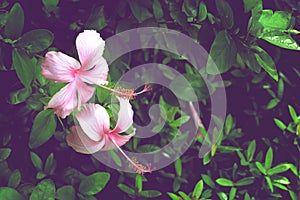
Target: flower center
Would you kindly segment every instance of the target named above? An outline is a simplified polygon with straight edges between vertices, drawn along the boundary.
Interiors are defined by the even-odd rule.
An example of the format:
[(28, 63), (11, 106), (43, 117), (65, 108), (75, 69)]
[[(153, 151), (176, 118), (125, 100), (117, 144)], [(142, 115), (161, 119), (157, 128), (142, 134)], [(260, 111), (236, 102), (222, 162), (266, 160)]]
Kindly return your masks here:
[(73, 77), (75, 78), (79, 71), (79, 69), (73, 69), (71, 72)]

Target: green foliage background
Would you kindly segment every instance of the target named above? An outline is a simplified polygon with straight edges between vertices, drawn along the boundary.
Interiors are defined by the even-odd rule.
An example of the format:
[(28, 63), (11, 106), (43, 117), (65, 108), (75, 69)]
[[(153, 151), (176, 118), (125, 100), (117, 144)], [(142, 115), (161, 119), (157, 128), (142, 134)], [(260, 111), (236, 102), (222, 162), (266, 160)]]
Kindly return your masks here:
[[(197, 199), (300, 199), (300, 128), (299, 79), (300, 75), (299, 58), (300, 3), (295, 0), (276, 0), (272, 1), (250, 0), (237, 1), (231, 0), (151, 0), (147, 1), (127, 0), (104, 1), (66, 0), (42, 0), (33, 2), (29, 1), (13, 1), (1, 0), (0, 5), (0, 55), (1, 107), (0, 120), (1, 124), (0, 157), (0, 200), (82, 199)], [(42, 110), (48, 101), (63, 85), (46, 80), (40, 73), (41, 61), (45, 53), (50, 50), (58, 50), (76, 57), (74, 41), (78, 33), (85, 29), (96, 29), (104, 39), (128, 29), (148, 26), (170, 28), (186, 34), (202, 45), (210, 54), (212, 60), (216, 63), (225, 82), (228, 101), (228, 113), (221, 136), (208, 154), (203, 159), (199, 159), (197, 154), (202, 142), (202, 137), (197, 137), (188, 151), (171, 165), (165, 168), (146, 175), (123, 173), (105, 166), (90, 156), (78, 154), (66, 145), (65, 137), (73, 120), (61, 120), (54, 115), (52, 110)], [(217, 84), (204, 86), (203, 79), (209, 79), (209, 74), (214, 74), (210, 67), (210, 59), (205, 69), (208, 75), (202, 78), (191, 65), (185, 61), (184, 56), (151, 49), (144, 49), (125, 54), (110, 66), (110, 80), (115, 81), (127, 70), (137, 65), (149, 62), (157, 62), (172, 66), (190, 80), (199, 98), (200, 114), (205, 126), (210, 121), (210, 103), (206, 87), (217, 88)], [(161, 130), (157, 128), (152, 129), (159, 135), (148, 143), (136, 138), (129, 142), (125, 148), (137, 152), (147, 152), (168, 144), (181, 124), (193, 119), (186, 112), (180, 115), (178, 104), (170, 90), (154, 85), (152, 93), (142, 96), (132, 103), (135, 110), (135, 122), (146, 125), (151, 118), (147, 113), (150, 106), (156, 103), (167, 112), (167, 125)], [(109, 109), (107, 102), (109, 94), (97, 87), (97, 100)], [(175, 77), (174, 73), (162, 69), (161, 73), (172, 81)], [(112, 152), (113, 159), (117, 164), (121, 159)], [(177, 97), (187, 101), (184, 91)], [(169, 86), (176, 88), (179, 83), (175, 81)], [(174, 48), (181, 49), (175, 43)]]

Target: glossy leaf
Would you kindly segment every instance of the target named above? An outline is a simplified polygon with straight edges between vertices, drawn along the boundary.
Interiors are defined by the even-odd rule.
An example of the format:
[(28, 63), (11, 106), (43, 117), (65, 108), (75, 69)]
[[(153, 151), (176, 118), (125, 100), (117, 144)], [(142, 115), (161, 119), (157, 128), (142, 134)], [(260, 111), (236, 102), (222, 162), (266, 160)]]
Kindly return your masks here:
[(249, 144), (247, 151), (247, 159), (250, 163), (252, 161), (256, 148), (256, 141), (254, 140), (252, 140)]
[(4, 31), (6, 36), (11, 39), (16, 39), (21, 36), (24, 24), (24, 12), (22, 7), (19, 3), (15, 3), (11, 9), (9, 13), (8, 17)]
[(20, 47), (29, 52), (30, 53), (35, 53), (40, 52), (46, 49), (52, 44), (54, 37), (53, 33), (48, 30), (44, 29), (38, 29), (27, 32), (21, 38), (16, 44), (16, 46)]
[(29, 147), (32, 149), (36, 148), (40, 146), (49, 140), (52, 136), (53, 135), (56, 128), (56, 122), (54, 114), (52, 110), (46, 110), (42, 111), (36, 116), (34, 120), (32, 129), (31, 130), (29, 142)]
[(12, 150), (9, 148), (0, 148), (0, 162), (1, 162), (5, 160), (9, 157)]
[(118, 188), (122, 190), (124, 192), (131, 195), (134, 195), (135, 193), (134, 189), (131, 188), (124, 184), (118, 184)]
[(154, 0), (153, 3), (152, 7), (154, 15), (156, 19), (161, 19), (163, 16), (163, 10), (162, 8), (159, 0)]
[(201, 181), (198, 181), (193, 191), (192, 196), (193, 198), (198, 199), (199, 199), (199, 198), (201, 195), (204, 188), (204, 184), (203, 180), (199, 180)]
[(266, 171), (265, 167), (259, 162), (257, 160), (255, 163), (260, 172), (265, 175), (267, 174)]
[(230, 189), (229, 198), (229, 200), (234, 200), (236, 195), (237, 189), (233, 187)]
[(282, 130), (285, 130), (287, 127), (282, 121), (276, 118), (274, 118), (274, 121), (278, 127)]
[(140, 174), (136, 174), (135, 184), (138, 189), (138, 192), (141, 192), (143, 187), (141, 186), (143, 185), (142, 180), (142, 176)]
[(0, 195), (1, 199), (6, 200), (24, 200), (24, 199), (20, 193), (16, 190), (12, 188), (8, 187), (0, 187)]
[(300, 50), (300, 47), (298, 43), (288, 34), (280, 32), (270, 32), (272, 33), (267, 33), (262, 36), (263, 39), (272, 44), (278, 46), (282, 48), (293, 50)]
[(30, 152), (31, 160), (36, 169), (41, 170), (42, 170), (43, 166), (42, 160), (41, 159), (36, 153), (32, 152)]
[(224, 186), (233, 186), (233, 182), (231, 180), (224, 178), (218, 178), (216, 181), (219, 185)]
[(8, 182), (8, 186), (14, 188), (18, 188), (16, 187), (20, 184), (21, 178), (21, 174), (19, 170), (18, 169), (16, 170), (11, 174)]
[(268, 151), (267, 151), (265, 159), (265, 163), (264, 167), (266, 170), (270, 169), (271, 165), (272, 167), (273, 157), (273, 152), (272, 147), (269, 147)]
[(177, 176), (181, 176), (182, 174), (182, 163), (179, 157), (174, 163), (175, 164), (175, 168)]
[(256, 6), (259, 1), (262, 1), (260, 0), (243, 0), (244, 4), (244, 12), (247, 13), (248, 12)]
[(106, 185), (108, 182), (110, 178), (110, 174), (108, 173), (102, 172), (98, 172), (84, 178), (81, 182), (79, 186), (79, 189), (80, 193), (88, 195), (94, 195), (101, 191)]
[(55, 190), (56, 192), (55, 186), (52, 180), (48, 179), (41, 181), (34, 189), (31, 195), (30, 196), (30, 200), (54, 200), (55, 198)]
[(267, 174), (271, 176), (275, 174), (281, 173), (286, 171), (290, 169), (291, 165), (287, 163), (284, 163), (280, 164), (272, 168), (267, 171)]
[(135, 16), (135, 17), (138, 21), (140, 23), (152, 17), (152, 15), (148, 10), (147, 8), (141, 6), (138, 2), (139, 1), (133, 0), (129, 0), (128, 2), (133, 15)]
[(107, 26), (106, 18), (105, 17), (104, 6), (96, 6), (98, 7), (94, 7), (86, 23), (86, 29), (91, 29), (100, 30)]
[(142, 197), (151, 198), (157, 197), (162, 195), (162, 193), (156, 190), (145, 190), (143, 191), (142, 191), (138, 194), (141, 195)]
[(34, 77), (34, 72), (36, 63), (36, 59), (34, 58), (29, 58), (29, 57), (24, 51), (14, 48), (12, 54), (13, 66), (17, 73), (18, 77), (22, 83), (25, 87), (30, 87), (30, 83), (31, 83)]
[(57, 199), (62, 200), (75, 200), (75, 190), (72, 185), (67, 185), (60, 187), (57, 191)]
[(273, 98), (275, 99), (271, 99), (268, 103), (266, 107), (266, 109), (272, 109), (277, 106), (280, 101), (278, 98)]
[[(210, 50), (210, 58), (208, 58), (207, 67), (206, 69), (208, 74), (218, 74), (223, 73), (229, 70), (231, 66), (235, 63), (236, 59), (237, 51), (236, 46), (234, 41), (230, 35), (226, 30), (225, 30), (218, 32)], [(215, 63), (218, 69), (218, 70), (213, 66), (213, 62)]]
[(254, 181), (254, 177), (247, 177), (242, 179), (241, 179), (236, 182), (235, 185), (238, 186), (244, 186), (252, 184)]
[(220, 16), (223, 27), (227, 29), (231, 29), (232, 28), (234, 23), (233, 12), (231, 7), (229, 3), (225, 0), (216, 0), (216, 7), (218, 12)]
[(181, 191), (177, 192), (179, 193), (183, 200), (191, 200), (191, 199), (188, 195)]
[(298, 122), (298, 118), (295, 110), (291, 105), (288, 105), (290, 115), (294, 122), (295, 123), (297, 123)]
[(274, 62), (272, 58), (272, 57), (269, 56), (268, 53), (261, 48), (257, 46), (253, 48), (259, 52), (255, 53), (255, 57), (259, 65), (275, 80), (278, 81), (278, 75), (276, 67)]
[(207, 8), (205, 2), (201, 1), (199, 5), (198, 17), (198, 21), (200, 22), (204, 21), (207, 17)]

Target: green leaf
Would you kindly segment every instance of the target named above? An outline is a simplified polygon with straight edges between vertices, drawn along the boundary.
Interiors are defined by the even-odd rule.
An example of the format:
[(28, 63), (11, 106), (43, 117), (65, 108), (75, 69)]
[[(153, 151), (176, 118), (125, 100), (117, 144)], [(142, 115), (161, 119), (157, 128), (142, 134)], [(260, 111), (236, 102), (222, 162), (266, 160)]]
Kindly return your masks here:
[(231, 180), (224, 178), (218, 178), (216, 181), (219, 185), (224, 186), (233, 186), (233, 182)]
[(252, 48), (256, 48), (254, 49), (258, 51), (258, 53), (255, 53), (255, 57), (259, 65), (275, 80), (278, 81), (278, 75), (276, 67), (274, 62), (271, 56), (267, 55), (269, 54), (261, 48), (257, 46), (256, 46)]
[(58, 5), (59, 1), (60, 0), (42, 0), (43, 3), (45, 7), (54, 7)]
[(193, 18), (197, 16), (197, 12), (196, 3), (194, 0), (184, 0), (183, 3), (182, 7), (182, 11), (189, 17)]
[(232, 28), (234, 23), (233, 12), (229, 3), (225, 0), (216, 0), (216, 7), (218, 12), (220, 16), (221, 21), (224, 28), (229, 29), (231, 29)]
[(198, 17), (198, 21), (200, 22), (204, 21), (207, 17), (207, 8), (205, 2), (201, 1), (203, 2), (200, 2), (199, 6)]
[(244, 2), (244, 12), (246, 13), (253, 9), (257, 4), (260, 0), (243, 0)]
[(20, 47), (33, 54), (34, 53), (40, 52), (46, 49), (52, 44), (54, 37), (53, 33), (48, 30), (44, 29), (37, 29), (28, 32), (24, 34), (21, 38), (16, 44), (17, 47)]
[(31, 192), (30, 200), (54, 200), (55, 198), (55, 186), (52, 180), (48, 179), (41, 181), (34, 189), (32, 193)]
[(14, 188), (15, 188), (20, 184), (21, 178), (21, 174), (19, 170), (18, 169), (16, 170), (11, 174), (8, 182), (8, 186)]
[(44, 178), (48, 175), (44, 173), (45, 172), (39, 171), (36, 175), (36, 179), (37, 179), (39, 180)]
[(161, 19), (163, 16), (163, 10), (161, 6), (159, 1), (158, 0), (154, 0), (152, 7), (155, 18), (156, 19)]
[(47, 174), (52, 174), (54, 172), (56, 165), (56, 161), (54, 159), (54, 155), (52, 152), (48, 157), (45, 164), (44, 172)]
[(182, 163), (180, 158), (179, 158), (173, 163), (175, 164), (175, 168), (177, 176), (181, 176), (182, 174)]
[(102, 172), (98, 172), (84, 178), (81, 182), (79, 186), (79, 189), (80, 193), (88, 195), (92, 195), (96, 194), (102, 190), (106, 185), (108, 182), (110, 178), (110, 174), (108, 173)]
[(282, 130), (285, 130), (287, 127), (282, 121), (276, 118), (274, 118), (274, 121), (278, 127)]
[(140, 1), (134, 0), (128, 0), (129, 5), (132, 12), (132, 13), (138, 21), (140, 23), (141, 23), (147, 19), (151, 18), (152, 16), (152, 15), (148, 10), (148, 9), (142, 6)]
[(266, 107), (266, 109), (271, 109), (277, 106), (280, 101), (278, 98), (273, 98), (275, 99), (271, 99), (268, 103)]
[(273, 157), (273, 152), (272, 147), (269, 147), (269, 148), (266, 154), (265, 160), (265, 164), (264, 168), (267, 170), (270, 169), (271, 165), (272, 167)]
[(228, 200), (228, 198), (226, 194), (227, 193), (222, 192), (218, 192), (217, 195), (219, 196), (220, 200)]
[(152, 198), (157, 197), (162, 195), (162, 193), (156, 190), (143, 190), (145, 191), (141, 191), (139, 194), (140, 196), (148, 198)]
[(247, 150), (247, 159), (250, 163), (252, 161), (256, 148), (256, 141), (254, 140), (250, 142)]
[(12, 150), (9, 148), (0, 148), (0, 162), (1, 162), (7, 159), (9, 156)]
[(190, 116), (186, 115), (187, 116), (183, 116), (175, 120), (168, 124), (172, 127), (179, 127), (183, 124), (185, 124), (188, 120), (189, 122)]
[(106, 18), (105, 17), (104, 6), (102, 5), (103, 6), (94, 7), (86, 23), (86, 29), (93, 29), (100, 30), (107, 26)]
[(225, 126), (225, 134), (227, 134), (227, 136), (230, 132), (230, 131), (233, 127), (233, 119), (231, 114), (230, 114), (226, 117)]
[(289, 27), (291, 18), (291, 13), (284, 11), (275, 11), (274, 14), (272, 10), (265, 9), (267, 10), (263, 10), (258, 22), (261, 23), (264, 28), (269, 29), (276, 29), (285, 30)]
[(16, 71), (18, 77), (22, 83), (25, 87), (30, 87), (30, 83), (31, 83), (34, 77), (34, 72), (36, 63), (36, 59), (34, 58), (30, 59), (26, 53), (24, 51), (14, 48), (12, 52), (12, 54), (13, 66)]
[(10, 103), (14, 105), (21, 103), (22, 103), (31, 95), (32, 91), (33, 90), (29, 87), (30, 88), (23, 88), (17, 91), (11, 93), (10, 96)]
[(263, 39), (272, 44), (278, 46), (282, 48), (293, 50), (300, 50), (300, 47), (296, 41), (288, 34), (280, 32), (271, 32), (263, 35), (262, 38)]
[(266, 169), (265, 168), (260, 162), (256, 161), (255, 164), (262, 174), (263, 173), (265, 176), (266, 174)]
[(232, 187), (229, 194), (229, 200), (234, 200), (236, 193), (237, 189), (233, 187)]
[(277, 93), (279, 98), (282, 99), (284, 91), (284, 84), (283, 79), (280, 79), (278, 82), (278, 89)]
[(211, 177), (205, 174), (201, 174), (201, 176), (203, 180), (205, 183), (206, 184), (212, 188), (216, 187), (215, 186), (215, 185), (211, 178), (209, 178)]
[(272, 193), (274, 192), (274, 188), (271, 180), (270, 177), (266, 176), (265, 177), (265, 178), (270, 189)]
[(201, 181), (198, 181), (193, 191), (192, 197), (196, 199), (199, 199), (202, 193), (204, 186), (203, 180), (199, 180)]
[(9, 13), (4, 31), (5, 34), (8, 38), (13, 39), (17, 39), (21, 35), (24, 25), (24, 13), (22, 7), (19, 3), (15, 3), (11, 9)]
[(126, 185), (122, 184), (118, 184), (118, 188), (122, 190), (124, 192), (131, 195), (134, 195), (135, 193), (134, 189), (131, 188)]
[(172, 200), (181, 200), (181, 198), (175, 194), (168, 192), (167, 193)]
[(138, 192), (141, 192), (142, 190), (143, 185), (142, 176), (140, 174), (136, 174), (135, 184), (138, 189)]
[(234, 185), (239, 186), (243, 186), (252, 184), (254, 181), (254, 177), (247, 177), (242, 179), (241, 179), (237, 181)]
[(57, 191), (57, 199), (62, 200), (75, 200), (75, 190), (72, 185), (68, 185), (60, 187)]
[(293, 119), (294, 123), (298, 124), (296, 123), (298, 123), (298, 119), (295, 109), (290, 105), (288, 105), (289, 110), (291, 118)]
[(29, 142), (29, 147), (32, 149), (36, 148), (40, 146), (49, 140), (52, 136), (53, 135), (56, 128), (56, 122), (54, 114), (52, 110), (44, 110), (40, 112), (39, 113), (36, 117), (35, 117), (30, 135)]
[(1, 199), (6, 200), (22, 200), (24, 199), (19, 192), (12, 188), (6, 187), (0, 187), (0, 195)]
[(284, 163), (280, 164), (268, 170), (267, 173), (268, 175), (272, 176), (272, 175), (284, 172), (290, 169), (291, 167), (292, 166), (288, 163)]
[[(206, 69), (208, 74), (218, 74), (223, 73), (229, 70), (231, 66), (235, 63), (236, 59), (237, 51), (236, 46), (234, 41), (226, 30), (225, 30), (218, 32), (210, 50), (210, 57), (208, 58), (207, 67)], [(217, 65), (217, 69), (214, 67), (213, 62)]]
[(36, 153), (32, 152), (30, 152), (31, 160), (36, 169), (37, 169), (41, 171), (43, 167), (43, 164), (41, 159)]
[(181, 191), (178, 192), (180, 196), (181, 196), (183, 200), (191, 200), (189, 196), (188, 195)]

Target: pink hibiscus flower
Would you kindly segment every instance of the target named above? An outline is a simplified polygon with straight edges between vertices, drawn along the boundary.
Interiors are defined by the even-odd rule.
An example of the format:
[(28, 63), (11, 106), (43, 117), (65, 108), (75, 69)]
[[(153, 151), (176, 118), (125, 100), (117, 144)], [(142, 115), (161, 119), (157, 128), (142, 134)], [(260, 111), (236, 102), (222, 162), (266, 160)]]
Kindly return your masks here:
[(42, 74), (51, 81), (58, 82), (66, 82), (68, 84), (52, 97), (45, 109), (49, 108), (53, 108), (55, 113), (61, 117), (64, 118), (69, 115), (72, 111), (88, 101), (92, 96), (94, 94), (95, 88), (88, 85), (85, 83), (98, 85), (107, 83), (108, 65), (102, 55), (104, 50), (105, 42), (95, 30), (85, 30), (84, 32), (79, 34), (76, 39), (76, 46), (80, 62), (64, 53), (51, 51), (46, 54), (42, 64)]
[(76, 151), (80, 153), (87, 154), (91, 154), (95, 153), (99, 151), (105, 151), (113, 149), (118, 148), (131, 164), (135, 170), (135, 171), (139, 173), (150, 172), (150, 169), (142, 165), (135, 160), (130, 159), (122, 150), (120, 146), (124, 145), (135, 133), (123, 136), (119, 134), (127, 130), (133, 123), (133, 111), (128, 99), (118, 98), (120, 102), (120, 109), (118, 115), (118, 119), (115, 128), (112, 130), (110, 130), (110, 123), (109, 116), (106, 110), (101, 105), (95, 104), (87, 104), (83, 105), (82, 109), (75, 115), (80, 125), (71, 127), (71, 133), (66, 137), (67, 143), (70, 146)]

